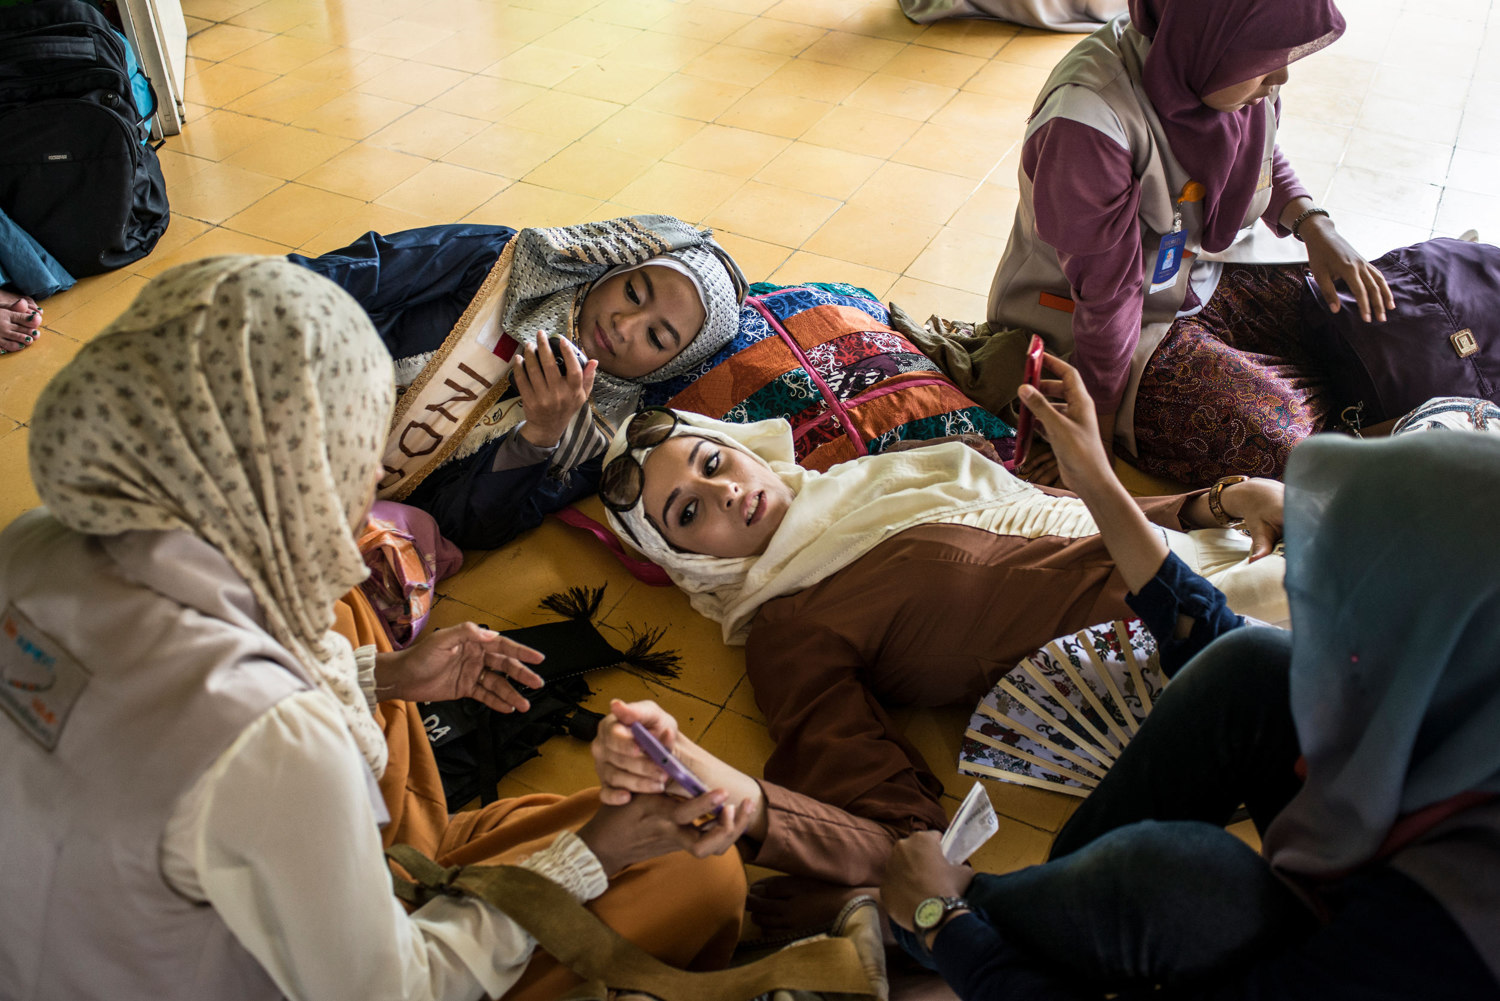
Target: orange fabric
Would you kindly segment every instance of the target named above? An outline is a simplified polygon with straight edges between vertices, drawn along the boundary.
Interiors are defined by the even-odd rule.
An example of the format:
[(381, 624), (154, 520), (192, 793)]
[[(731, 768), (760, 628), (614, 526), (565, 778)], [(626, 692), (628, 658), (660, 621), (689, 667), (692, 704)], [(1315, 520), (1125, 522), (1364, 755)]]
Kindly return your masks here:
[[(408, 843), (443, 865), (514, 863), (547, 846), (563, 829), (578, 830), (598, 809), (597, 788), (568, 795), (536, 794), (498, 801), (476, 810), (448, 815), (437, 766), (416, 704), (392, 699), (379, 704), (377, 713), (389, 746), (389, 763), (379, 785), (392, 821), (382, 831), (383, 844)], [(688, 969), (716, 969), (726, 966), (740, 935), (746, 890), (744, 869), (736, 850), (702, 861), (680, 852), (628, 867), (612, 879), (608, 891), (588, 905), (589, 909), (617, 932), (665, 963)], [(506, 1001), (552, 1001), (580, 980), (539, 949), (516, 986), (504, 996)], [(357, 646), (374, 644), (381, 651), (391, 649), (382, 627), (364, 594), (355, 588), (337, 605), (335, 628)]]

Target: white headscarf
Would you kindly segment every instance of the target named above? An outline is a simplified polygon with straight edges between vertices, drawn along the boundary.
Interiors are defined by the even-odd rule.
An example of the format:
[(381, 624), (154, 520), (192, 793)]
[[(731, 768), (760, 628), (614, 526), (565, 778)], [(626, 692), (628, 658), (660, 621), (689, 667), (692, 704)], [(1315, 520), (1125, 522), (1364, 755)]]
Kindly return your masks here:
[[(919, 525), (948, 521), (966, 512), (995, 508), (1016, 508), (1015, 532), (1029, 538), (1050, 535), (1077, 537), (1098, 531), (1081, 500), (1050, 497), (960, 442), (861, 457), (820, 473), (796, 466), (790, 424), (780, 419), (735, 425), (688, 412), (678, 412), (679, 423), (670, 436), (695, 435), (740, 450), (768, 467), (796, 494), (764, 554), (731, 559), (682, 552), (669, 544), (649, 521), (639, 500), (625, 513), (608, 512), (613, 529), (667, 571), (700, 613), (722, 624), (725, 643), (743, 645), (756, 612), (769, 600), (804, 589), (851, 564), (889, 536)], [(627, 428), (620, 429), (606, 454), (606, 464), (627, 450)], [(633, 449), (636, 460), (644, 463), (653, 449)]]
[(351, 529), (369, 499), (394, 397), (391, 359), (356, 301), (331, 282), (278, 258), (218, 257), (173, 268), (147, 286), (122, 316), (91, 342), (47, 385), (35, 407), (29, 446), (32, 477), (46, 506), (60, 522), (81, 533), (107, 535), (132, 530), (188, 530), (215, 546), (246, 581), (259, 604), (268, 632), (293, 653), (322, 688), (339, 702), (347, 726), (375, 774), (384, 772), (387, 746), (359, 688), (353, 652), (345, 639), (332, 631), (335, 602), (368, 575)]

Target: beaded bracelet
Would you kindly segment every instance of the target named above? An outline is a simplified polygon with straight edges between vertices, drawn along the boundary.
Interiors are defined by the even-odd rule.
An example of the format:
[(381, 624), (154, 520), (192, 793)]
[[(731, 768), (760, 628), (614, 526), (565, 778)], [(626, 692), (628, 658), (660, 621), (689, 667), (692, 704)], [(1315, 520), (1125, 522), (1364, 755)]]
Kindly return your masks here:
[(1319, 215), (1331, 219), (1329, 212), (1323, 208), (1315, 206), (1304, 211), (1294, 220), (1290, 227), (1291, 235), (1300, 242), (1306, 242), (1300, 235), (1300, 226), (1312, 216)]

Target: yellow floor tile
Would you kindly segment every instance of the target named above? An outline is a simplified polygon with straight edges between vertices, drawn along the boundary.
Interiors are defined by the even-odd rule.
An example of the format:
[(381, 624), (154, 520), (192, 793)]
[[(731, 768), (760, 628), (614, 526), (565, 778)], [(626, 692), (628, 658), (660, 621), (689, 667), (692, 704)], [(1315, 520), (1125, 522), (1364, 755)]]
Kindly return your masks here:
[(503, 36), (499, 39), (482, 34), (470, 34), (466, 32), (440, 41), (424, 49), (416, 50), (409, 54), (416, 61), (469, 73), (482, 73), (497, 63), (501, 59), (522, 47), (523, 42)]
[(351, 48), (374, 52), (389, 56), (402, 58), (413, 51), (436, 45), (455, 35), (454, 26), (438, 27), (398, 18), (368, 33), (352, 39), (347, 43)]
[(615, 648), (624, 648), (631, 640), (630, 627), (640, 633), (655, 629), (665, 630), (657, 648), (675, 650), (684, 656), (685, 671), (682, 678), (651, 683), (693, 693), (695, 697), (719, 707), (727, 700), (745, 672), (743, 647), (728, 647), (723, 644), (721, 626), (691, 609), (684, 595), (673, 588), (656, 588), (636, 581), (624, 587), (611, 583), (600, 609), (602, 621), (613, 628), (602, 630)]
[(753, 87), (761, 83), (790, 60), (784, 55), (751, 48), (728, 45), (718, 45), (686, 64), (680, 71), (688, 75), (745, 87)]
[(707, 216), (709, 224), (757, 239), (790, 247), (800, 246), (840, 207), (837, 201), (797, 190), (750, 181)]
[(153, 254), (139, 271), (142, 276), (153, 277), (176, 265), (208, 257), (232, 254), (284, 255), (294, 249), (289, 246), (273, 243), (254, 236), (216, 227), (212, 229), (173, 252), (159, 256)]
[(873, 75), (868, 71), (813, 61), (799, 57), (783, 66), (770, 76), (759, 88), (765, 92), (792, 95), (836, 104), (842, 101)]
[(491, 122), (508, 114), (543, 93), (544, 89), (533, 85), (482, 75), (467, 75), (462, 81), (428, 102), (430, 107)]
[(1009, 239), (1019, 199), (1019, 191), (1014, 187), (1007, 187), (993, 183), (983, 183), (953, 216), (950, 225), (973, 232)]
[(699, 221), (720, 205), (745, 183), (739, 178), (665, 162), (651, 166), (636, 180), (616, 194), (612, 200), (637, 212), (665, 212), (690, 221)]
[[(7, 428), (0, 436), (0, 468), (7, 470), (8, 475), (0, 479), (0, 524), (9, 524), (15, 517), (40, 504), (40, 500), (33, 486), (28, 471), (27, 449), (28, 429), (11, 423), (0, 425)], [(9, 365), (23, 364), (24, 352), (13, 357), (8, 355), (0, 359), (0, 370)]]
[(537, 45), (595, 59), (608, 55), (617, 49), (627, 45), (629, 41), (638, 31), (587, 19), (579, 18), (567, 22), (537, 39)]
[(755, 179), (762, 182), (796, 189), (840, 200), (847, 199), (856, 192), (885, 161), (875, 157), (797, 142), (789, 147), (755, 175)]
[(860, 71), (870, 72), (881, 70), (898, 57), (907, 48), (902, 43), (847, 32), (831, 31), (815, 42), (800, 54), (799, 59), (830, 64)]
[(680, 7), (651, 25), (653, 31), (713, 43), (722, 42), (732, 33), (744, 27), (750, 20), (749, 14), (741, 12), (698, 5)]
[(567, 192), (562, 192), (519, 182), (512, 185), (468, 215), (463, 221), (512, 226), (519, 229), (528, 226), (552, 226), (573, 225), (581, 219), (595, 219), (594, 211), (601, 204), (599, 200)]
[(1081, 40), (1081, 36), (1062, 33), (1045, 32), (1033, 29), (1021, 29), (1017, 36), (1002, 47), (997, 54), (1004, 61), (1051, 68)]
[(946, 87), (961, 88), (984, 66), (984, 60), (960, 53), (949, 52), (920, 45), (913, 45), (905, 48), (882, 68), (885, 73)]
[(268, 0), (229, 18), (230, 23), (240, 26), (275, 33), (283, 32), (318, 18), (324, 11), (323, 5), (313, 0)]
[[(970, 863), (976, 871), (1002, 874), (1046, 861), (1052, 838), (1051, 834), (1002, 815), (998, 832), (971, 856)], [(955, 799), (951, 804), (944, 803), (955, 811), (960, 801)]]
[(915, 40), (923, 34), (925, 26), (913, 22), (904, 15), (896, 4), (876, 3), (864, 3), (839, 24), (839, 30), (850, 33), (869, 35), (903, 43)]
[(417, 215), (440, 219), (456, 220), (463, 218), (508, 187), (510, 182), (501, 176), (447, 163), (433, 163), (423, 168), (409, 179), (395, 186), (376, 200), (381, 204)]
[(310, 128), (327, 134), (350, 139), (363, 140), (412, 110), (412, 105), (352, 91), (340, 95), (301, 117), (300, 122)]
[(1329, 211), (1367, 209), (1371, 214), (1404, 224), (1431, 227), (1443, 189), (1437, 185), (1365, 169), (1345, 166), (1338, 168), (1327, 196)]
[(663, 81), (669, 75), (669, 71), (645, 67), (614, 57), (608, 57), (592, 62), (557, 84), (555, 90), (618, 103), (633, 101)]
[(539, 96), (508, 115), (502, 121), (506, 126), (570, 139), (577, 139), (608, 119), (620, 110), (620, 105), (598, 99), (554, 91), (550, 91)]
[(488, 127), (484, 121), (428, 107), (416, 107), (367, 139), (370, 144), (430, 159), (438, 159)]
[(256, 6), (260, 0), (187, 0), (183, 5), (184, 15), (215, 22), (228, 20)]
[(730, 697), (726, 702), (724, 708), (740, 715), (761, 726), (765, 726), (766, 722), (755, 700), (753, 689), (747, 676), (740, 680)]
[(891, 155), (890, 159), (896, 162), (979, 179), (987, 178), (1007, 152), (1020, 141), (1020, 130), (1013, 136), (1004, 134), (1003, 126), (999, 125), (985, 133), (977, 134), (969, 130), (927, 123), (917, 128), (905, 145)]
[(625, 186), (639, 177), (653, 164), (651, 160), (598, 146), (574, 143), (526, 175), (523, 180), (539, 186), (580, 194), (603, 200), (612, 198)]
[[(13, 421), (22, 423), (30, 421), (36, 398), (55, 373), (73, 358), (82, 345), (80, 341), (63, 334), (59, 328), (50, 326), (37, 335), (33, 343), (21, 351), (0, 356), (0, 415)], [(77, 316), (88, 311), (86, 307), (72, 314)], [(120, 309), (115, 309), (108, 319), (113, 319)]]
[(227, 165), (286, 180), (295, 178), (326, 162), (352, 146), (352, 141), (284, 125), (224, 160)]
[(190, 120), (198, 127), (185, 129), (181, 134), (167, 138), (167, 147), (177, 152), (219, 162), (276, 130), (276, 123), (220, 109)]
[(185, 81), (184, 94), (190, 100), (216, 108), (222, 107), (275, 79), (276, 74), (229, 63), (214, 63)]
[(954, 88), (927, 83), (881, 71), (873, 75), (845, 99), (844, 103), (852, 107), (894, 115), (924, 122), (953, 98), (957, 92)]
[(1004, 45), (1019, 34), (1019, 27), (1001, 22), (965, 19), (942, 21), (929, 25), (917, 40), (921, 45), (941, 50), (961, 53), (987, 60), (993, 58)]
[(488, 128), (444, 156), (445, 161), (478, 170), (495, 173), (510, 178), (519, 178), (567, 147), (572, 140), (565, 137), (525, 131), (508, 126), (499, 125)]
[(887, 295), (889, 299), (900, 304), (911, 315), (921, 317), (936, 315), (951, 319), (977, 322), (985, 317), (988, 282), (982, 284), (980, 292), (965, 291), (904, 276), (892, 286)]
[(336, 48), (330, 52), (290, 72), (288, 76), (333, 86), (341, 90), (352, 89), (402, 61), (397, 57), (347, 48)]
[(788, 146), (788, 141), (780, 137), (719, 125), (709, 125), (663, 158), (666, 162), (748, 179), (764, 167)]
[(277, 122), (311, 127), (308, 116), (316, 110), (344, 94), (342, 89), (332, 84), (290, 76), (283, 76), (231, 102), (228, 110)]
[(357, 85), (359, 92), (413, 104), (426, 104), (453, 88), (470, 79), (469, 74), (453, 69), (411, 60), (404, 60)]
[(361, 204), (357, 200), (328, 191), (295, 183), (288, 183), (223, 223), (224, 228), (290, 247), (297, 247), (332, 224), (346, 217)]
[(662, 82), (636, 102), (636, 106), (650, 110), (711, 122), (747, 93), (747, 88), (740, 86), (677, 73)]
[(530, 44), (502, 58), (485, 70), (486, 74), (543, 88), (550, 88), (593, 62), (593, 58), (557, 49), (550, 49), (537, 44)]
[[(40, 301), (44, 314), (44, 326), (49, 325), (127, 280), (134, 273), (130, 268), (82, 278), (71, 288)], [(183, 219), (173, 218), (166, 233), (171, 233)], [(186, 220), (185, 230), (204, 225), (193, 220)]]
[(788, 95), (762, 94), (753, 91), (719, 116), (718, 124), (756, 131), (791, 139), (799, 137), (831, 111), (834, 106), (827, 103)]
[(591, 20), (628, 27), (644, 29), (650, 27), (678, 8), (671, 0), (606, 0), (587, 11)]
[(298, 182), (364, 201), (371, 201), (413, 175), (429, 163), (423, 158), (358, 143), (295, 178)]
[(284, 35), (277, 35), (230, 56), (228, 61), (234, 64), (270, 73), (283, 74), (297, 69), (328, 53), (334, 47), (328, 42)]
[(365, 233), (371, 231), (384, 234), (455, 222), (451, 217), (422, 216), (380, 204), (373, 203), (360, 205), (347, 216), (336, 221), (294, 249), (308, 256), (316, 256), (346, 246)]
[(727, 44), (766, 51), (788, 56), (796, 56), (824, 35), (824, 29), (786, 22), (772, 21), (756, 19), (724, 38)]
[(216, 224), (254, 203), (282, 184), (280, 179), (223, 164), (214, 163), (206, 166), (178, 185), (169, 194), (172, 211), (176, 214)]
[(811, 281), (832, 281), (843, 282), (864, 288), (879, 298), (883, 297), (899, 275), (895, 273), (798, 250), (788, 260), (769, 276), (768, 280), (781, 284), (793, 284)]
[(653, 160), (658, 160), (703, 130), (704, 123), (693, 119), (664, 114), (634, 107), (625, 107), (580, 140), (586, 144), (600, 146)]
[(764, 763), (774, 747), (764, 725), (725, 709), (716, 717), (698, 742), (705, 750), (739, 770), (756, 778), (762, 777)]
[(888, 158), (899, 149), (917, 130), (918, 122), (880, 112), (842, 106), (833, 110), (803, 135), (802, 140), (815, 145), (829, 147), (849, 152)]
[(841, 209), (809, 239), (803, 244), (803, 248), (813, 253), (845, 260), (882, 270), (900, 273), (911, 263), (940, 228), (940, 224), (911, 219), (883, 209), (849, 205)]
[(964, 90), (929, 118), (930, 122), (936, 125), (979, 133), (998, 128), (1006, 130), (1020, 138), (1024, 131), (1024, 124), (1032, 111), (1033, 103), (1030, 97), (1017, 100), (1011, 100)]
[(946, 223), (974, 192), (978, 185), (973, 179), (897, 163), (885, 163), (849, 200), (849, 204), (879, 211), (894, 208), (902, 215), (929, 222)]
[(793, 252), (790, 247), (778, 243), (754, 239), (731, 230), (715, 230), (715, 237), (739, 264), (749, 280), (753, 282), (770, 274), (779, 268)]
[(907, 269), (906, 274), (913, 278), (962, 290), (986, 289), (1005, 249), (1007, 238), (975, 233), (952, 227), (945, 227)]
[[(39, 360), (50, 355), (57, 358), (57, 368), (71, 358), (78, 345), (92, 339), (126, 310), (147, 283), (147, 279), (139, 275), (133, 275), (86, 301), (86, 303), (55, 318), (48, 313), (45, 318), (48, 329), (64, 336), (53, 340), (69, 342), (71, 347), (60, 344), (49, 345), (48, 351), (38, 356)], [(0, 413), (14, 416), (15, 412), (0, 404)]]
[(189, 43), (189, 51), (197, 58), (217, 62), (228, 58), (274, 36), (268, 32), (226, 24), (216, 24), (193, 36)]
[(831, 29), (837, 28), (850, 14), (850, 5), (844, 0), (781, 0), (763, 11), (765, 17)]

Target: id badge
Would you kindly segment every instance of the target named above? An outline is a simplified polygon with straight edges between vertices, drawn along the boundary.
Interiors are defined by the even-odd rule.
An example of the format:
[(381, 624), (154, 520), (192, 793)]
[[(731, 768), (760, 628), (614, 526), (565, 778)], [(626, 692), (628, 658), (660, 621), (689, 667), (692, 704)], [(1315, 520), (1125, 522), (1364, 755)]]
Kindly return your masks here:
[(1177, 230), (1162, 237), (1156, 260), (1149, 292), (1153, 294), (1170, 288), (1174, 285), (1183, 260), (1183, 250), (1187, 237), (1186, 230)]

